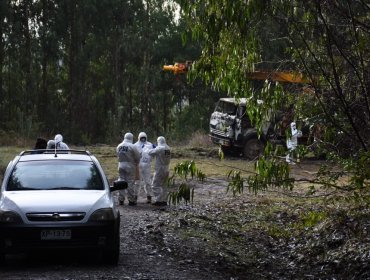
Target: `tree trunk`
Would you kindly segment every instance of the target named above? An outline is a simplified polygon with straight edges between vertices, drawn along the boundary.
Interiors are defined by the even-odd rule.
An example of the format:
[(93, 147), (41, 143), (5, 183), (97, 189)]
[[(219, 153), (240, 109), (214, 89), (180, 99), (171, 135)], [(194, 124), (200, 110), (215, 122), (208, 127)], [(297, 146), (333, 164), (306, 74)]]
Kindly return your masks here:
[(78, 80), (77, 62), (78, 52), (78, 38), (77, 17), (77, 6), (75, 0), (71, 0), (69, 3), (69, 39), (68, 68), (69, 68), (68, 75), (68, 91), (66, 95), (69, 101), (68, 110), (67, 122), (64, 123), (69, 127), (70, 132), (70, 136), (73, 140), (77, 140), (78, 134), (78, 127), (77, 123), (80, 118), (80, 113), (83, 113), (78, 111), (78, 92), (77, 88)]
[[(39, 96), (39, 102), (38, 113), (39, 119), (45, 123), (46, 118), (49, 114), (48, 113), (48, 77), (47, 79), (48, 71), (48, 62), (49, 56), (48, 39), (44, 32), (43, 36), (41, 38), (41, 43), (43, 52), (42, 53), (43, 57), (42, 58), (42, 81), (41, 90)], [(42, 19), (44, 30), (46, 29), (49, 21), (48, 16), (49, 12), (48, 14), (47, 0), (42, 0), (43, 10), (43, 15)]]
[(163, 103), (163, 131), (166, 132), (167, 132), (167, 107), (166, 96), (166, 92), (164, 92)]
[(142, 126), (144, 127), (148, 127), (150, 125), (149, 121), (148, 110), (148, 103), (150, 91), (149, 90), (149, 79), (148, 75), (149, 69), (149, 55), (147, 49), (144, 53), (143, 62), (143, 73), (144, 77), (143, 90), (141, 97)]
[[(4, 39), (3, 32), (4, 32), (3, 29), (4, 16), (2, 12), (0, 14), (0, 55), (0, 109), (2, 106), (4, 101), (3, 84), (3, 71), (4, 53), (4, 46), (3, 37)], [(2, 117), (1, 120), (3, 119)]]
[(34, 99), (37, 94), (34, 90), (33, 84), (32, 73), (32, 58), (31, 41), (30, 26), (29, 28), (30, 16), (31, 2), (28, 0), (25, 3), (25, 13), (23, 19), (23, 23), (24, 33), (23, 33), (25, 40), (25, 48), (24, 67), (25, 71), (26, 87), (23, 94), (23, 104), (25, 111), (25, 116), (31, 115), (32, 105), (32, 99)]

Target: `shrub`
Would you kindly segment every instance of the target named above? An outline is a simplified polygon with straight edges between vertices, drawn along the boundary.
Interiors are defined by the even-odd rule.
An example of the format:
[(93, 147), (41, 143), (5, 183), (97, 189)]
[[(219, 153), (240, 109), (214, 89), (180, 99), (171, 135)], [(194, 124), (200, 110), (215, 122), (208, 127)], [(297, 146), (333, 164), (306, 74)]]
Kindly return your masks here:
[(189, 139), (188, 145), (194, 147), (201, 147), (206, 148), (212, 145), (213, 145), (208, 135), (203, 131), (198, 130), (191, 135)]

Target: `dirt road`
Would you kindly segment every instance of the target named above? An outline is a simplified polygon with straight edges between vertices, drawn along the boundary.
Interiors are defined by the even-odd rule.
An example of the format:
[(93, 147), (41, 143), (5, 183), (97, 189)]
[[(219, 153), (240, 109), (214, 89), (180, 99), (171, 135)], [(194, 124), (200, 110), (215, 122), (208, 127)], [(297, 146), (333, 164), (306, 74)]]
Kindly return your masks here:
[(39, 280), (46, 279), (161, 279), (206, 279), (210, 276), (214, 279), (229, 279), (228, 277), (216, 272), (205, 266), (203, 260), (183, 259), (175, 252), (166, 245), (166, 235), (160, 228), (169, 217), (169, 213), (167, 209), (148, 205), (143, 199), (134, 207), (126, 205), (120, 206), (121, 218), (121, 252), (119, 264), (114, 266), (101, 265), (99, 256), (87, 255), (83, 252), (76, 254), (56, 254), (51, 252), (46, 255), (27, 255), (23, 254), (7, 256), (6, 264), (0, 268), (0, 279), (35, 279)]
[[(160, 208), (146, 204), (142, 194), (137, 206), (120, 205), (121, 219), (121, 252), (118, 266), (102, 265), (98, 255), (84, 253), (78, 254), (18, 255), (8, 256), (6, 264), (0, 268), (0, 279), (69, 279), (185, 279), (189, 280), (204, 279), (220, 280), (263, 279), (370, 279), (368, 267), (370, 260), (370, 209), (349, 212), (346, 208), (332, 206), (318, 196), (311, 199), (302, 198), (306, 191), (302, 187), (292, 192), (285, 192), (281, 190), (269, 190), (255, 195), (246, 191), (236, 197), (226, 193), (227, 183), (225, 176), (215, 175), (208, 177), (205, 183), (196, 183), (194, 202), (191, 206), (181, 205), (174, 207)], [(308, 176), (316, 171), (320, 164), (308, 163), (293, 167), (292, 173), (296, 176)], [(213, 166), (214, 173), (222, 174)], [(225, 162), (230, 165), (236, 162)]]

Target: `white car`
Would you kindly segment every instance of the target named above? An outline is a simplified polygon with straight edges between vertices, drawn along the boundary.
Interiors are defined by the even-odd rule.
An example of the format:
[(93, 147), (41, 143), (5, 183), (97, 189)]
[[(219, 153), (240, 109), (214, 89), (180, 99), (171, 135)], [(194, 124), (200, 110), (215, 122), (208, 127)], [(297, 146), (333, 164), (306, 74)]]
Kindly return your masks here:
[(11, 253), (39, 251), (44, 249), (51, 250), (64, 250), (81, 249), (102, 253), (104, 263), (117, 264), (119, 259), (120, 241), (120, 213), (114, 202), (112, 192), (118, 190), (127, 188), (127, 183), (123, 181), (115, 181), (111, 187), (98, 160), (87, 151), (66, 150), (43, 150), (41, 151), (26, 151), (19, 154), (8, 164), (1, 187), (0, 200), (0, 259), (5, 261), (5, 255)]

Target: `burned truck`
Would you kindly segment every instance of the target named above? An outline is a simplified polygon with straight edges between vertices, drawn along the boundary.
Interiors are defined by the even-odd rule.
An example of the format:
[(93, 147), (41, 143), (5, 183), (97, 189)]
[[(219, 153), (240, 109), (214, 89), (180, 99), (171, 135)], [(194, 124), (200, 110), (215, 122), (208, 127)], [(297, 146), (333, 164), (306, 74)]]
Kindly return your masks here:
[[(280, 129), (276, 130), (277, 122), (281, 122), (286, 112), (275, 112), (274, 120), (268, 119), (262, 123), (262, 131), (258, 132), (257, 128), (253, 125), (249, 118), (247, 111), (248, 99), (244, 98), (237, 99), (233, 98), (221, 98), (217, 103), (216, 107), (210, 118), (210, 135), (212, 142), (219, 145), (225, 154), (232, 153), (236, 153), (243, 156), (248, 159), (255, 159), (263, 153), (265, 146), (268, 140), (274, 144), (281, 144), (285, 145), (285, 127), (294, 119), (287, 118), (285, 124), (281, 125)], [(252, 81), (259, 83), (269, 81), (278, 82), (282, 84), (295, 84), (306, 85), (312, 82), (301, 73), (292, 71), (282, 71), (260, 70), (246, 73), (246, 79)], [(176, 63), (173, 65), (163, 65), (163, 71), (172, 71), (175, 75), (187, 73), (190, 69), (193, 62), (187, 61), (184, 63)], [(306, 132), (305, 136), (300, 138), (300, 142), (306, 142), (310, 134)], [(301, 132), (305, 134), (306, 130)]]
[(262, 125), (262, 133), (259, 134), (256, 127), (250, 121), (247, 111), (248, 99), (244, 98), (237, 99), (233, 98), (220, 98), (217, 103), (215, 109), (210, 118), (210, 137), (213, 143), (220, 145), (222, 150), (226, 155), (231, 153), (244, 156), (247, 159), (253, 160), (262, 154), (267, 140), (272, 140), (276, 143), (284, 144), (284, 137), (276, 133), (274, 129), (274, 123), (270, 120), (264, 121)]
[[(305, 146), (313, 144), (315, 136), (315, 131), (311, 131), (310, 124), (303, 120), (295, 120), (294, 113), (291, 106), (286, 110), (277, 111), (273, 114), (271, 113), (269, 118), (262, 122), (262, 128), (260, 134), (248, 116), (248, 99), (244, 98), (237, 99), (233, 98), (220, 98), (216, 104), (215, 110), (211, 115), (209, 127), (210, 137), (213, 143), (219, 145), (224, 154), (229, 154), (240, 155), (247, 159), (252, 160), (257, 158), (263, 153), (267, 140), (274, 145), (281, 145), (286, 146), (286, 130), (290, 125), (293, 120), (297, 123), (297, 127), (302, 131), (303, 135), (299, 139), (298, 143)], [(262, 103), (261, 99), (258, 103)]]

